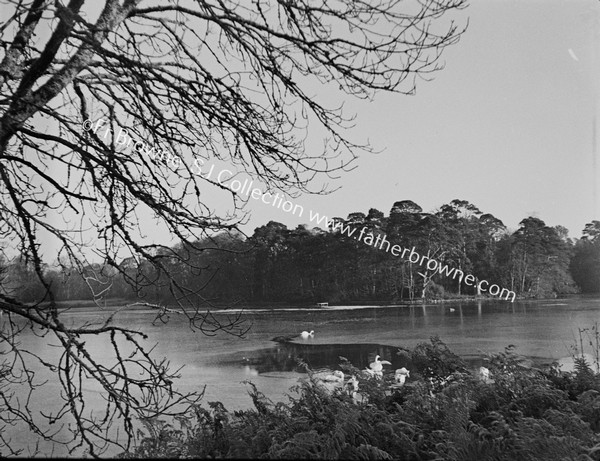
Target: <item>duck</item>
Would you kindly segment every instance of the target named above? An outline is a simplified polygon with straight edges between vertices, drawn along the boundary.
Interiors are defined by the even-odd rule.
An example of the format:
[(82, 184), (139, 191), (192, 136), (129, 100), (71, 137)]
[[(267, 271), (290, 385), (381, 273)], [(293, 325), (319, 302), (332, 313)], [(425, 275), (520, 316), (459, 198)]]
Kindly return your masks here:
[(314, 337), (314, 330), (309, 331), (311, 332), (306, 331), (302, 331), (300, 335), (302, 339), (307, 339), (310, 337)]

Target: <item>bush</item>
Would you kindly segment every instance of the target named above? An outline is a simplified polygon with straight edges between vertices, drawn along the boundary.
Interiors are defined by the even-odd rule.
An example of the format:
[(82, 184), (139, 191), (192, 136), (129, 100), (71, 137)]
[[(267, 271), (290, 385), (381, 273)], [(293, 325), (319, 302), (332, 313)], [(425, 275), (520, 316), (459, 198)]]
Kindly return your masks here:
[[(249, 382), (254, 409), (231, 413), (219, 402), (210, 402), (207, 409), (198, 405), (192, 415), (178, 420), (179, 429), (162, 421), (145, 421), (146, 430), (136, 450), (120, 455), (127, 458), (152, 457), (302, 459), (498, 460), (600, 459), (600, 440), (596, 432), (600, 426), (600, 393), (596, 388), (599, 377), (583, 363), (572, 373), (560, 373), (557, 369), (538, 370), (526, 366), (510, 345), (503, 353), (488, 356), (492, 382), (484, 383), (471, 374), (461, 359), (450, 351), (442, 341), (435, 337), (428, 343), (418, 345), (413, 351), (401, 350), (398, 354), (409, 354), (417, 379), (411, 379), (402, 387), (394, 387), (392, 375), (380, 379), (359, 376), (360, 398), (355, 399), (344, 391), (329, 392), (309, 380), (295, 387), (288, 403), (272, 403)], [(345, 361), (341, 367), (347, 372), (359, 375), (360, 371)]]

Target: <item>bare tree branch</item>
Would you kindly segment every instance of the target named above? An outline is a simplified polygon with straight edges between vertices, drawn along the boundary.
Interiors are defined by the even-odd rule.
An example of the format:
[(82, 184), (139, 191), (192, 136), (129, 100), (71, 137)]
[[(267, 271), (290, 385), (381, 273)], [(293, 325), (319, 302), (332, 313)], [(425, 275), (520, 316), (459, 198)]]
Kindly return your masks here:
[[(197, 170), (201, 163), (221, 163), (262, 182), (270, 191), (326, 193), (326, 188), (314, 186), (314, 178), (327, 178), (352, 168), (358, 151), (371, 151), (369, 145), (352, 142), (346, 133), (354, 121), (338, 107), (329, 107), (316, 96), (317, 88), (369, 99), (379, 90), (412, 94), (417, 80), (440, 69), (439, 59), (444, 48), (457, 42), (463, 30), (455, 24), (451, 15), (465, 7), (465, 0), (288, 1), (284, 0), (165, 2), (133, 0), (96, 2), (31, 0), (3, 0), (1, 7), (7, 19), (0, 29), (3, 56), (0, 61), (0, 237), (17, 251), (42, 289), (32, 303), (15, 298), (0, 280), (0, 310), (4, 315), (1, 333), (0, 420), (9, 425), (21, 419), (39, 436), (57, 441), (58, 430), (45, 431), (30, 406), (30, 397), (39, 385), (32, 370), (38, 366), (56, 375), (61, 383), (64, 405), (57, 414), (40, 414), (56, 428), (75, 420), (69, 447), (85, 446), (91, 455), (99, 455), (109, 442), (127, 448), (134, 438), (133, 418), (182, 412), (201, 395), (182, 395), (171, 388), (178, 371), (169, 371), (168, 361), (156, 361), (141, 342), (145, 335), (114, 323), (112, 315), (97, 325), (66, 326), (49, 278), (42, 243), (59, 246), (57, 262), (64, 272), (77, 272), (98, 296), (107, 291), (116, 275), (123, 278), (138, 292), (152, 286), (167, 290), (174, 301), (170, 307), (149, 303), (161, 321), (170, 313), (185, 316), (191, 328), (210, 335), (222, 331), (241, 336), (246, 328), (238, 314), (223, 322), (211, 314), (212, 302), (202, 296), (202, 285), (191, 289), (188, 281), (207, 268), (196, 255), (215, 246), (203, 246), (219, 231), (236, 232), (244, 218), (244, 198)], [(58, 363), (50, 363), (18, 341), (25, 327), (58, 340), (62, 351)], [(176, 247), (144, 241), (139, 215), (150, 212), (181, 243)], [(89, 414), (83, 383), (90, 378), (100, 385), (107, 404), (101, 418)], [(106, 337), (113, 349), (110, 366), (86, 349), (86, 337)], [(234, 209), (228, 216), (211, 210), (209, 196), (218, 189), (229, 191)], [(90, 249), (114, 271), (107, 276), (88, 272)], [(122, 428), (125, 437), (115, 441), (109, 431), (111, 424)], [(14, 393), (15, 385), (29, 388), (25, 401)], [(95, 229), (97, 238), (91, 245), (83, 239), (89, 229)], [(0, 448), (12, 449), (0, 430)], [(314, 151), (315, 139), (324, 140), (322, 151)], [(46, 40), (35, 33), (49, 30)]]

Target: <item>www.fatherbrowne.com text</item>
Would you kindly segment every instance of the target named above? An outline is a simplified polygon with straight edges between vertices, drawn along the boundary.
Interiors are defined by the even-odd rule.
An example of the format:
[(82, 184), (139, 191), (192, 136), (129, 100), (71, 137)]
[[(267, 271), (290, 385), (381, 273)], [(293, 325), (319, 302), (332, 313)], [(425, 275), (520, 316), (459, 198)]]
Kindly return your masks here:
[(353, 238), (358, 241), (379, 249), (390, 253), (395, 256), (406, 259), (411, 263), (425, 267), (429, 270), (450, 277), (455, 281), (458, 277), (459, 282), (464, 281), (467, 286), (476, 286), (479, 292), (487, 292), (493, 296), (497, 296), (506, 300), (514, 301), (516, 297), (516, 293), (507, 289), (494, 284), (490, 285), (486, 280), (479, 280), (470, 273), (465, 276), (464, 272), (458, 269), (450, 267), (441, 263), (435, 259), (418, 253), (414, 246), (411, 248), (403, 248), (397, 244), (392, 245), (387, 239), (385, 234), (374, 235), (367, 227), (363, 227), (357, 235), (358, 227), (354, 227), (347, 225), (340, 221), (332, 222), (327, 222), (327, 217), (318, 217), (320, 215), (311, 213), (311, 221), (315, 220), (319, 223), (324, 219), (331, 230), (339, 230), (341, 234)]
[[(428, 271), (432, 271), (446, 276), (470, 286), (478, 287), (478, 292), (487, 292), (492, 295), (514, 302), (517, 293), (494, 284), (490, 285), (486, 280), (478, 280), (473, 274), (466, 274), (460, 270), (441, 263), (435, 259), (418, 253), (414, 248), (403, 248), (397, 244), (392, 245), (387, 239), (385, 234), (374, 234), (364, 227), (358, 231), (358, 227), (347, 225), (340, 221), (330, 220), (326, 217), (309, 210), (309, 219), (311, 223), (340, 232), (342, 234), (373, 247), (389, 252), (393, 255), (407, 260), (411, 263), (426, 267)], [(303, 217), (305, 209), (301, 205), (295, 204), (285, 199), (283, 195), (269, 193), (253, 186), (253, 181), (247, 179), (242, 181), (233, 178), (234, 174), (228, 170), (222, 170), (215, 174), (214, 165), (206, 172), (202, 172), (201, 168), (204, 162), (195, 164), (198, 169), (197, 173), (207, 178), (212, 176), (218, 183), (243, 196), (247, 196), (299, 217)]]
[[(514, 302), (517, 293), (494, 284), (490, 285), (486, 280), (479, 280), (471, 274), (465, 275), (463, 271), (443, 264), (433, 258), (418, 253), (414, 246), (410, 249), (396, 244), (392, 245), (384, 234), (368, 232), (368, 228), (364, 227), (356, 234), (358, 227), (347, 225), (338, 220), (331, 220), (309, 209), (309, 221), (334, 231), (339, 230), (341, 234), (355, 239), (368, 245), (390, 253), (395, 256), (405, 259), (414, 264), (418, 264), (430, 271), (444, 275), (465, 284), (469, 286), (477, 286), (478, 293), (483, 292)], [(218, 183), (226, 187), (237, 194), (261, 201), (265, 204), (292, 214), (300, 218), (304, 216), (304, 207), (286, 200), (284, 195), (275, 194), (253, 187), (253, 181), (247, 179), (242, 182), (234, 177), (234, 172), (224, 169), (214, 176)], [(195, 158), (194, 165), (197, 169), (194, 173), (206, 179), (213, 177), (214, 171), (214, 165), (207, 171), (202, 171), (205, 162), (201, 159)], [(134, 151), (141, 153), (143, 149), (148, 157), (156, 159), (157, 153), (150, 149), (143, 142), (133, 143)], [(101, 118), (102, 123), (98, 122), (94, 125), (91, 120), (85, 120), (83, 130), (96, 132), (105, 122)], [(125, 129), (117, 135), (117, 142), (128, 147), (132, 141), (128, 136)], [(173, 155), (167, 160), (177, 161), (176, 168), (181, 162), (178, 156)], [(160, 160), (164, 160), (162, 151)]]

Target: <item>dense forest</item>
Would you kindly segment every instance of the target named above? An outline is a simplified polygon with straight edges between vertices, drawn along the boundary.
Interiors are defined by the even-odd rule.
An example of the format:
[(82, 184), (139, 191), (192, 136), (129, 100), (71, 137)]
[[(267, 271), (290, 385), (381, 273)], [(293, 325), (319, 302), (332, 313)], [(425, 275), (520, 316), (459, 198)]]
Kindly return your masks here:
[[(395, 302), (418, 299), (435, 299), (477, 295), (475, 287), (465, 284), (464, 280), (450, 278), (349, 237), (334, 226), (325, 229), (303, 225), (291, 230), (281, 223), (270, 221), (248, 237), (239, 232), (220, 233), (193, 246), (178, 245), (162, 255), (168, 265), (174, 253), (194, 263), (191, 267), (172, 267), (176, 282), (197, 294), (199, 302), (224, 303), (240, 303)], [(514, 291), (520, 297), (552, 297), (560, 294), (600, 292), (600, 220), (586, 225), (581, 238), (573, 242), (563, 226), (549, 227), (539, 218), (531, 217), (522, 220), (518, 229), (511, 234), (500, 219), (483, 212), (467, 201), (454, 200), (431, 213), (424, 212), (413, 200), (395, 202), (388, 216), (372, 207), (367, 213), (351, 212), (346, 219), (335, 218), (330, 221), (352, 228), (365, 229), (374, 235), (385, 235), (389, 243), (411, 248), (444, 264)], [(57, 300), (75, 300), (105, 297), (169, 304), (175, 302), (169, 282), (154, 274), (148, 261), (126, 258), (120, 264), (127, 276), (122, 275), (108, 265), (97, 264), (68, 271), (46, 267)], [(33, 275), (33, 267), (24, 260), (0, 261), (1, 288), (7, 294), (26, 301), (36, 299), (44, 289)]]

